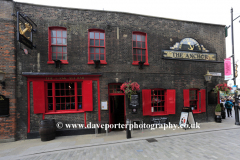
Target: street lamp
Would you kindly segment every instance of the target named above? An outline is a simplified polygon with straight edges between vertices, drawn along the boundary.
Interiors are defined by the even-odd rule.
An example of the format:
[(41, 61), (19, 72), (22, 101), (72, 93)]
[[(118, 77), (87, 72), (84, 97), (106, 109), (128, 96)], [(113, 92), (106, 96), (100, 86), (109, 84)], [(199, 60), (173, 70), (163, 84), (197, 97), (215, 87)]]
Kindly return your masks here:
[(4, 79), (5, 77), (5, 73), (4, 72), (0, 70), (0, 80), (2, 87), (2, 89), (5, 89), (5, 83)]
[(212, 77), (212, 76), (209, 72), (208, 70), (206, 75), (204, 75), (206, 82), (206, 121), (208, 121), (208, 106), (207, 108), (208, 104), (208, 92), (207, 89), (208, 91), (207, 86), (208, 82), (210, 82)]

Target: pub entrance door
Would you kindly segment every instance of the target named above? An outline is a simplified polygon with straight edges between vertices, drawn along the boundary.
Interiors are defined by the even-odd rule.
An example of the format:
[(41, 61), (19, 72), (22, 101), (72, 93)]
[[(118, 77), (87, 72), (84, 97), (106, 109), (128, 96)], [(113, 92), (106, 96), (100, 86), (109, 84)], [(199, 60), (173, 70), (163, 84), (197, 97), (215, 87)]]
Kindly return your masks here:
[(116, 124), (116, 128), (109, 129), (109, 131), (114, 130), (123, 130), (125, 129), (120, 126), (123, 124), (125, 124), (126, 119), (125, 118), (126, 114), (125, 101), (125, 94), (120, 89), (121, 84), (109, 84), (109, 118), (109, 122), (110, 126), (112, 123), (113, 125)]

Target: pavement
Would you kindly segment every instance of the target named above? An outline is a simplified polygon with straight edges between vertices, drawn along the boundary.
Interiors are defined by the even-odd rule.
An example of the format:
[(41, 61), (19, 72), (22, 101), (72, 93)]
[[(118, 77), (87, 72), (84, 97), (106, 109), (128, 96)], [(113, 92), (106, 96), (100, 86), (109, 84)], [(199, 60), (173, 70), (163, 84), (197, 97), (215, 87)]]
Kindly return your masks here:
[(126, 137), (126, 131), (113, 131), (107, 134), (103, 133), (95, 135), (95, 134), (56, 137), (54, 140), (43, 142), (39, 139), (33, 139), (21, 140), (13, 142), (3, 143), (0, 144), (0, 160), (23, 160), (27, 159), (31, 160), (60, 159), (100, 159), (98, 160), (107, 159), (152, 159), (239, 159), (240, 155), (240, 126), (235, 124), (234, 110), (233, 113), (233, 117), (227, 117), (221, 121), (223, 123), (210, 122), (204, 123), (200, 123), (200, 128), (188, 129), (187, 130), (179, 128), (174, 129), (170, 128), (164, 130), (163, 128), (138, 130), (132, 130), (131, 133), (132, 138), (128, 139)]

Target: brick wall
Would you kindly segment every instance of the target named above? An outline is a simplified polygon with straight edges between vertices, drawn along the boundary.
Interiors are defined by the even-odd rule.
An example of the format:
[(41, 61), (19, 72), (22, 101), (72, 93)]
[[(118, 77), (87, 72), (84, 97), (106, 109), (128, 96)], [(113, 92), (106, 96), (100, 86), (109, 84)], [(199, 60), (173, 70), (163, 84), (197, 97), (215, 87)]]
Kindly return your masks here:
[[(190, 37), (196, 40), (211, 52), (217, 53), (217, 61), (223, 61), (226, 55), (225, 46), (224, 26), (182, 21), (117, 12), (98, 11), (41, 6), (39, 5), (31, 5), (20, 3), (16, 3), (16, 10), (28, 15), (37, 25), (37, 33), (33, 35), (34, 42), (37, 46), (35, 50), (30, 50), (30, 55), (25, 55), (22, 50), (17, 50), (17, 83), (18, 119), (17, 134), (19, 139), (26, 138), (27, 128), (27, 114), (26, 110), (27, 102), (27, 78), (21, 76), (21, 72), (72, 72), (95, 73), (102, 73), (100, 80), (100, 101), (108, 101), (108, 83), (115, 83), (115, 77), (122, 83), (130, 79), (139, 83), (141, 89), (160, 88), (176, 90), (176, 114), (168, 116), (171, 122), (178, 123), (181, 110), (183, 106), (183, 89), (194, 88), (205, 89), (204, 79), (203, 75), (205, 75), (207, 71), (224, 73), (223, 63), (201, 62), (189, 61), (167, 60), (162, 59), (162, 55), (161, 50), (171, 48), (176, 42), (180, 42), (184, 38)], [(68, 65), (64, 65), (59, 69), (52, 65), (47, 64), (48, 58), (48, 26), (59, 26), (67, 28), (67, 35)], [(103, 65), (98, 69), (94, 68), (94, 65), (88, 65), (88, 29), (96, 28), (105, 30), (106, 44), (106, 57), (107, 65)], [(139, 31), (147, 33), (149, 66), (145, 66), (141, 71), (137, 66), (132, 65), (132, 31)], [(218, 83), (223, 81), (223, 76), (221, 77), (212, 77), (212, 83), (208, 84), (209, 91)], [(195, 114), (195, 118), (197, 122), (205, 121), (206, 113)], [(97, 117), (95, 108), (93, 113), (87, 112), (87, 122)], [(108, 111), (101, 111), (101, 120), (109, 120)], [(65, 122), (72, 121), (71, 116), (66, 115)], [(207, 109), (210, 117), (213, 112), (213, 107)], [(149, 122), (152, 117), (146, 116), (144, 121)], [(131, 114), (129, 109), (127, 109), (127, 116), (137, 116)], [(142, 117), (142, 109), (140, 108), (137, 115)], [(111, 29), (106, 29), (109, 23)], [(39, 56), (41, 62), (37, 64)], [(95, 94), (94, 103), (96, 99)]]
[(10, 116), (6, 117), (0, 117), (0, 142), (6, 142), (13, 141), (15, 140), (16, 130), (16, 99), (15, 95), (16, 71), (15, 42), (14, 25), (13, 17), (10, 15), (12, 14), (14, 10), (14, 6), (12, 1), (3, 1), (1, 0), (0, 3), (0, 70), (1, 70), (6, 73), (5, 76), (6, 89), (2, 89), (2, 87), (0, 84), (0, 95), (4, 95), (7, 98), (9, 98), (10, 104), (9, 103), (10, 111)]

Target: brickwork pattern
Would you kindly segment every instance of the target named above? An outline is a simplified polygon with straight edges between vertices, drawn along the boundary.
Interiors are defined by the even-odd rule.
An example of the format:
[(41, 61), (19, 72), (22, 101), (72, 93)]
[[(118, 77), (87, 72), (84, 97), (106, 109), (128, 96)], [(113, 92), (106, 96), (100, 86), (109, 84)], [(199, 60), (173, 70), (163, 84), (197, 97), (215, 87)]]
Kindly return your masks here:
[[(191, 37), (195, 39), (207, 49), (211, 52), (217, 53), (217, 61), (223, 61), (226, 55), (224, 26), (173, 20), (132, 14), (103, 11), (96, 11), (76, 9), (71, 9), (55, 7), (49, 7), (37, 5), (32, 5), (20, 3), (16, 3), (16, 10), (28, 15), (37, 25), (37, 33), (33, 35), (34, 42), (37, 46), (35, 50), (30, 50), (30, 55), (25, 55), (22, 50), (17, 50), (17, 74), (18, 72), (17, 81), (18, 85), (17, 89), (19, 113), (18, 119), (25, 125), (18, 125), (18, 130), (22, 129), (23, 126), (27, 127), (27, 120), (24, 118), (25, 106), (27, 98), (26, 94), (27, 88), (26, 78), (21, 76), (21, 72), (72, 72), (95, 73), (102, 73), (100, 80), (100, 101), (108, 101), (108, 83), (116, 83), (115, 78), (118, 78), (122, 83), (130, 79), (139, 83), (142, 89), (158, 88), (171, 89), (176, 89), (176, 114), (168, 116), (171, 122), (178, 122), (183, 105), (183, 89), (194, 88), (205, 89), (204, 79), (203, 75), (205, 75), (207, 70), (224, 73), (223, 63), (199, 62), (191, 61), (163, 60), (161, 50), (167, 49), (184, 38)], [(59, 26), (67, 28), (67, 35), (68, 65), (64, 65), (59, 69), (52, 65), (47, 65), (48, 57), (48, 26)], [(107, 65), (103, 65), (98, 69), (94, 68), (94, 65), (88, 65), (88, 29), (92, 28), (102, 29), (105, 30), (106, 44), (106, 57)], [(149, 66), (145, 66), (141, 71), (137, 66), (132, 65), (132, 31), (139, 31), (147, 33)], [(212, 83), (208, 83), (208, 88), (212, 88), (218, 83), (223, 81), (223, 77), (212, 77)], [(101, 120), (109, 120), (108, 111), (101, 111)], [(196, 115), (196, 119), (200, 121), (205, 121), (206, 113)], [(96, 114), (94, 110), (93, 115), (87, 112), (87, 118), (96, 119)], [(146, 116), (144, 120), (149, 123), (152, 117)], [(40, 63), (37, 65), (38, 55), (40, 53)], [(119, 29), (119, 39), (117, 39), (117, 26)], [(109, 23), (111, 29), (106, 29)], [(136, 116), (130, 114), (128, 109), (128, 116)], [(141, 107), (138, 115), (141, 115)]]
[(6, 117), (0, 117), (0, 142), (14, 141), (15, 140), (16, 130), (16, 99), (15, 95), (16, 79), (16, 66), (15, 43), (14, 39), (15, 39), (13, 19), (11, 15), (12, 14), (14, 9), (13, 2), (9, 1), (0, 1), (0, 70), (6, 73), (5, 76), (5, 81), (6, 85), (5, 89), (2, 89), (2, 85), (0, 85), (0, 95), (3, 95), (10, 100), (9, 108), (10, 110), (10, 116)]

